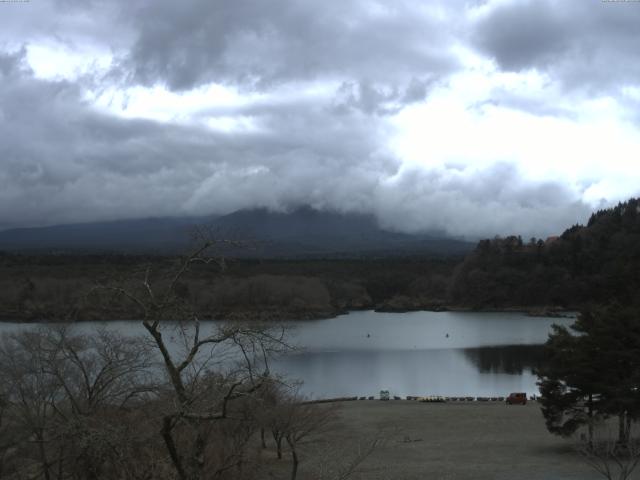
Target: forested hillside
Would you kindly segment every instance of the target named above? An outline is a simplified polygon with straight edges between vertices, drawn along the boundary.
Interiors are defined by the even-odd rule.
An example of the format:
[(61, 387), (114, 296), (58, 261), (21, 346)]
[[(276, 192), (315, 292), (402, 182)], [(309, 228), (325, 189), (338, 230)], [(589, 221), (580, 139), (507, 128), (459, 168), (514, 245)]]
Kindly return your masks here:
[[(196, 268), (184, 277), (183, 294), (189, 296), (203, 318), (252, 318), (285, 319), (323, 318), (354, 309), (375, 309), (389, 311), (459, 309), (521, 309), (543, 313), (555, 308), (578, 309), (589, 303), (608, 303), (614, 299), (628, 305), (639, 301), (640, 277), (640, 200), (632, 199), (616, 207), (594, 213), (586, 226), (573, 226), (557, 238), (524, 240), (515, 236), (480, 241), (475, 249), (465, 257), (400, 257), (284, 260), (227, 258), (224, 269), (208, 266)], [(111, 255), (34, 255), (0, 254), (0, 320), (77, 320), (137, 318), (140, 314), (131, 303), (89, 295), (95, 285), (120, 279), (139, 286), (147, 271), (160, 278), (179, 260), (174, 256)]]
[(613, 208), (599, 211), (592, 215), (586, 226), (576, 225), (568, 229), (560, 236), (541, 240), (533, 238), (526, 242), (515, 236), (480, 241), (476, 248), (455, 271), (451, 284), (450, 299), (452, 303), (481, 308), (542, 305), (574, 308), (589, 302), (608, 302), (615, 299), (625, 303), (636, 302), (640, 285), (640, 199), (632, 199)]

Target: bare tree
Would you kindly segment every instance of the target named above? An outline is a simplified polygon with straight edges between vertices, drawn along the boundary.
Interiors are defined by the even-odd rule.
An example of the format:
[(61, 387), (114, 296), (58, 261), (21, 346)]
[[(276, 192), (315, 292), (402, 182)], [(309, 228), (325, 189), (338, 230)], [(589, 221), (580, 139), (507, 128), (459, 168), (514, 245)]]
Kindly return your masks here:
[[(338, 445), (331, 440), (332, 432), (335, 427), (340, 405), (335, 403), (321, 403), (309, 401), (299, 394), (299, 383), (289, 384), (276, 378), (265, 384), (261, 392), (260, 399), (262, 407), (258, 410), (260, 430), (269, 431), (272, 436), (276, 453), (278, 459), (284, 459), (283, 453), (288, 450), (291, 460), (290, 478), (294, 480), (298, 477), (300, 466), (303, 460), (307, 466), (305, 470), (308, 477), (318, 480), (345, 480), (355, 474), (361, 463), (382, 444), (386, 435), (381, 432), (354, 445)], [(268, 448), (261, 433), (261, 448)]]
[(9, 430), (14, 439), (13, 448), (15, 457), (20, 457), (20, 461), (14, 462), (9, 473), (16, 474), (26, 466), (31, 470), (39, 471), (42, 478), (48, 480), (53, 478), (51, 454), (49, 447), (53, 441), (52, 435), (56, 412), (55, 407), (61, 399), (61, 390), (58, 382), (44, 371), (44, 360), (41, 354), (41, 336), (29, 334), (12, 335), (4, 338), (0, 348), (0, 363), (4, 366), (0, 372), (0, 385), (5, 406), (5, 413), (11, 416)]
[(289, 403), (287, 396), (291, 387), (279, 379), (273, 377), (269, 382), (264, 384), (259, 396), (260, 406), (257, 412), (260, 429), (260, 442), (263, 449), (267, 448), (265, 437), (265, 432), (268, 431), (271, 435), (275, 445), (277, 458), (281, 460), (283, 456), (282, 448), (284, 439), (286, 432), (287, 422), (286, 413)]
[[(233, 467), (240, 468), (244, 460), (238, 449), (223, 460), (212, 454), (213, 423), (225, 420), (257, 425), (256, 419), (249, 420), (243, 407), (254, 398), (269, 379), (268, 359), (274, 353), (287, 348), (283, 329), (267, 328), (263, 326), (237, 323), (217, 324), (207, 331), (203, 328), (198, 314), (183, 293), (183, 280), (195, 265), (224, 266), (217, 257), (207, 255), (210, 249), (225, 242), (206, 241), (203, 245), (181, 260), (174, 271), (152, 278), (152, 270), (147, 268), (136, 287), (132, 288), (115, 285), (104, 285), (99, 288), (114, 292), (137, 305), (143, 316), (142, 323), (160, 354), (170, 388), (164, 391), (165, 407), (162, 419), (161, 435), (175, 471), (180, 480), (196, 480), (204, 477), (205, 471), (214, 472), (214, 477), (220, 477)], [(177, 350), (169, 335), (177, 337), (181, 348)]]
[[(0, 397), (3, 401), (3, 429), (12, 440), (10, 447), (12, 453), (10, 465), (5, 464), (5, 477), (9, 474), (19, 477), (26, 471), (33, 478), (55, 479), (68, 478), (100, 478), (103, 472), (125, 471), (121, 466), (134, 436), (122, 417), (140, 394), (148, 395), (155, 389), (146, 380), (150, 358), (148, 349), (134, 339), (113, 333), (99, 332), (91, 336), (78, 335), (65, 328), (47, 328), (17, 333), (4, 336), (0, 345), (0, 360), (4, 367), (0, 373)], [(119, 478), (134, 478), (122, 474)]]
[(311, 436), (321, 433), (323, 428), (333, 419), (335, 410), (330, 407), (300, 402), (298, 396), (294, 395), (288, 401), (282, 413), (284, 417), (285, 423), (284, 429), (286, 442), (289, 447), (292, 461), (291, 480), (296, 480), (300, 461), (299, 454), (299, 448), (301, 444)]

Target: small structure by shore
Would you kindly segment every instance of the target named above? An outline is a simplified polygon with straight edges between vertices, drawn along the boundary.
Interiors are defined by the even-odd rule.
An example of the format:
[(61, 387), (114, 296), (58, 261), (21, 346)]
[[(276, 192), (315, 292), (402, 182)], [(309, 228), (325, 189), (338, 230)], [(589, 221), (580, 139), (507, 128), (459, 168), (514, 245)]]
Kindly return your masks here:
[[(434, 395), (420, 396), (410, 395), (403, 398), (394, 394), (392, 398), (385, 389), (379, 396), (358, 396), (338, 397), (308, 400), (300, 403), (307, 404), (330, 403), (371, 400), (386, 401), (393, 399), (395, 401), (411, 401), (423, 403), (439, 403), (458, 402), (462, 403), (481, 402), (504, 402), (506, 397), (502, 396), (444, 396)], [(537, 397), (534, 395), (529, 397), (529, 401), (536, 401)], [(384, 392), (387, 394), (382, 394)]]

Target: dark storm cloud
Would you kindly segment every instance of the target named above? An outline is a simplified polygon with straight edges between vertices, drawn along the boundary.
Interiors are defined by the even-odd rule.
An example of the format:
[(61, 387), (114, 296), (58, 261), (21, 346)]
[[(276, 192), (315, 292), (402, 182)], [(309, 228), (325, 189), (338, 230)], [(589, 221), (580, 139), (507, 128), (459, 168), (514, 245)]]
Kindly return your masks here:
[(20, 51), (5, 53), (0, 52), (0, 73), (5, 77), (10, 77), (20, 73), (23, 70), (28, 70), (28, 68), (24, 61), (25, 51), (26, 50), (22, 49)]
[[(0, 98), (3, 114), (0, 121), (0, 216), (4, 227), (11, 226), (147, 216), (223, 213), (259, 205), (281, 210), (307, 204), (322, 208), (345, 211), (373, 212), (389, 228), (407, 231), (442, 230), (458, 235), (484, 235), (515, 230), (527, 234), (546, 234), (584, 214), (584, 204), (553, 213), (559, 204), (573, 205), (570, 195), (557, 185), (524, 182), (513, 167), (505, 164), (488, 170), (471, 172), (457, 166), (432, 172), (419, 169), (402, 170), (399, 162), (385, 152), (377, 138), (385, 138), (384, 127), (368, 119), (362, 111), (334, 114), (334, 122), (327, 122), (327, 106), (291, 103), (265, 105), (252, 113), (264, 121), (264, 131), (230, 135), (193, 127), (117, 118), (93, 110), (81, 99), (79, 89), (73, 83), (36, 80), (17, 55), (0, 57), (0, 65), (11, 65), (8, 76), (3, 74)], [(544, 231), (531, 229), (546, 214)]]
[[(451, 47), (460, 46), (492, 56), (503, 71), (538, 68), (568, 86), (587, 84), (610, 90), (634, 81), (637, 65), (635, 13), (620, 14), (620, 7), (592, 2), (515, 1), (495, 8), (487, 1), (410, 2), (330, 1), (168, 1), (115, 2), (70, 0), (42, 1), (0, 8), (0, 227), (150, 216), (222, 213), (259, 206), (282, 210), (308, 204), (320, 208), (374, 213), (386, 227), (404, 231), (442, 230), (457, 235), (550, 234), (587, 217), (588, 207), (577, 199), (579, 194), (557, 181), (530, 181), (513, 163), (505, 162), (477, 168), (465, 158), (434, 166), (408, 166), (387, 145), (394, 134), (389, 118), (408, 105), (423, 102), (465, 67)], [(110, 90), (159, 85), (180, 93), (219, 82), (242, 94), (259, 94), (240, 104), (201, 108), (179, 122), (124, 118), (97, 108), (88, 98)], [(113, 54), (113, 65), (64, 79), (42, 79), (28, 67), (27, 57), (33, 45), (62, 46), (79, 55)], [(559, 106), (504, 89), (496, 89), (470, 107), (481, 111), (486, 102), (546, 117), (572, 116)], [(256, 128), (221, 131), (205, 127), (207, 120), (247, 118)], [(478, 21), (467, 20), (470, 7), (488, 9)], [(321, 93), (304, 93), (306, 87), (317, 87)]]
[(227, 213), (236, 209), (257, 206), (279, 208), (310, 203), (319, 207), (364, 208), (367, 185), (375, 185), (379, 177), (393, 173), (398, 166), (396, 160), (375, 154), (376, 127), (365, 125), (360, 117), (344, 117), (328, 127), (324, 109), (307, 105), (273, 106), (264, 110), (265, 132), (228, 135), (196, 127), (141, 120), (126, 120), (95, 111), (82, 100), (79, 88), (71, 82), (39, 80), (25, 67), (20, 53), (1, 57), (3, 88), (0, 92), (0, 217), (4, 227), (20, 225), (156, 215)]
[(133, 13), (132, 22), (138, 36), (130, 51), (122, 60), (119, 68), (133, 82), (149, 85), (164, 81), (172, 89), (183, 90), (211, 82), (229, 82), (255, 88), (265, 88), (275, 83), (324, 78), (372, 79), (389, 84), (411, 80), (416, 76), (449, 72), (456, 67), (456, 62), (443, 47), (450, 39), (451, 32), (423, 12), (423, 7), (411, 2), (382, 3), (365, 1), (344, 2), (336, 0), (325, 2), (311, 2), (300, 0), (212, 2), (205, 0), (186, 2), (161, 0), (145, 3)]
[(476, 38), (479, 46), (495, 57), (502, 68), (509, 70), (517, 70), (539, 65), (545, 66), (551, 63), (570, 48), (572, 33), (569, 18), (562, 18), (567, 12), (559, 12), (564, 8), (555, 6), (550, 1), (544, 0), (515, 2), (497, 7), (485, 18), (479, 23)]
[(568, 88), (582, 88), (605, 90), (628, 84), (637, 84), (640, 73), (640, 5), (636, 2), (608, 2), (600, 0), (565, 1), (543, 0), (514, 0), (491, 9), (476, 23), (471, 39), (473, 44), (483, 52), (495, 58), (502, 69), (512, 71), (534, 68), (550, 74), (553, 79), (560, 80)]

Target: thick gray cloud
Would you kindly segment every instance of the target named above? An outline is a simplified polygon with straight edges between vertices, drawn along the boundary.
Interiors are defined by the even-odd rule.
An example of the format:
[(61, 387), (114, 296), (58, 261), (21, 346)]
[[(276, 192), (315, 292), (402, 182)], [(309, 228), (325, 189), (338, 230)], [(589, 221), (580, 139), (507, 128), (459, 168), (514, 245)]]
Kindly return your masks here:
[(601, 90), (627, 84), (637, 84), (640, 72), (640, 28), (640, 5), (636, 2), (622, 2), (595, 0), (561, 1), (554, 0), (516, 0), (500, 5), (488, 11), (474, 26), (471, 38), (473, 45), (496, 59), (502, 69), (514, 71), (535, 68), (548, 73), (555, 79), (560, 79), (568, 89), (583, 88), (590, 90)]
[[(493, 57), (502, 71), (539, 70), (569, 89), (596, 88), (618, 96), (621, 86), (637, 83), (638, 8), (590, 2), (514, 1), (493, 6), (491, 1), (396, 2), (279, 0), (265, 1), (146, 0), (139, 2), (43, 0), (22, 5), (0, 4), (0, 216), (0, 228), (146, 216), (227, 213), (237, 209), (263, 206), (281, 210), (303, 205), (336, 210), (374, 213), (385, 227), (403, 231), (441, 230), (459, 236), (490, 236), (497, 234), (548, 235), (587, 218), (590, 209), (563, 179), (529, 180), (513, 159), (503, 157), (475, 166), (464, 158), (435, 165), (407, 163), (388, 145), (396, 127), (388, 120), (405, 107), (422, 103), (466, 68), (454, 46)], [(98, 107), (90, 99), (104, 91), (161, 85), (181, 94), (214, 83), (225, 85), (252, 101), (201, 107), (190, 112), (188, 121), (128, 118)], [(62, 46), (80, 56), (107, 54), (113, 57), (111, 65), (68, 77), (42, 78), (29, 63), (31, 48), (38, 45)], [(482, 113), (486, 103), (529, 112), (533, 116), (575, 118), (576, 110), (505, 88), (496, 88), (468, 107)], [(206, 120), (248, 118), (257, 128), (229, 130), (207, 128)], [(297, 94), (307, 88), (318, 87), (320, 94)], [(470, 14), (480, 8), (487, 11), (477, 19)], [(426, 133), (437, 138), (437, 128)]]
[[(452, 167), (436, 173), (417, 170), (400, 171), (399, 162), (385, 153), (377, 138), (385, 135), (374, 123), (365, 123), (366, 116), (360, 111), (334, 114), (335, 122), (328, 123), (326, 107), (309, 104), (264, 105), (251, 113), (273, 128), (268, 132), (229, 135), (196, 128), (139, 120), (124, 120), (94, 111), (81, 100), (77, 86), (71, 83), (37, 80), (16, 55), (0, 57), (5, 88), (0, 94), (3, 115), (0, 124), (0, 155), (3, 167), (0, 176), (0, 213), (4, 226), (53, 223), (142, 216), (221, 213), (256, 206), (284, 209), (306, 204), (336, 210), (375, 213), (386, 227), (404, 231), (443, 230), (453, 234), (471, 236), (516, 230), (524, 234), (547, 234), (587, 213), (583, 204), (550, 216), (555, 220), (550, 224), (548, 216), (558, 204), (571, 204), (572, 198), (557, 185), (523, 183), (512, 166), (503, 165), (471, 175)], [(540, 219), (547, 221), (544, 231), (535, 231)]]
[[(324, 109), (308, 105), (265, 106), (253, 115), (264, 117), (266, 125), (273, 125), (273, 132), (228, 135), (199, 128), (141, 120), (125, 120), (94, 111), (82, 100), (77, 85), (64, 81), (56, 82), (36, 79), (18, 54), (0, 57), (5, 88), (0, 92), (0, 162), (0, 216), (4, 226), (152, 215), (220, 213), (258, 205), (281, 209), (291, 204), (311, 203), (324, 207), (328, 197), (335, 197), (335, 204), (349, 209), (349, 200), (358, 203), (357, 194), (351, 197), (349, 183), (353, 179), (359, 186), (376, 181), (377, 176), (393, 173), (396, 161), (374, 155), (376, 129), (363, 124), (360, 118), (343, 116), (329, 128), (326, 124)], [(342, 184), (335, 179), (340, 171)]]
[(343, 82), (336, 93), (335, 106), (335, 111), (346, 113), (355, 110), (359, 110), (368, 115), (391, 115), (397, 113), (406, 105), (421, 101), (427, 98), (428, 92), (435, 82), (429, 79), (421, 79), (413, 78), (403, 89), (396, 86), (388, 87), (384, 85), (376, 85), (368, 81), (356, 81)]
[(526, 237), (559, 234), (574, 223), (586, 221), (591, 210), (588, 205), (575, 199), (572, 193), (557, 182), (528, 182), (512, 164), (498, 163), (490, 167), (467, 175), (453, 167), (439, 172), (414, 169), (405, 172), (393, 183), (383, 187), (376, 197), (378, 214), (384, 226), (401, 231), (418, 232), (427, 224), (429, 228), (464, 237), (480, 237), (498, 233), (516, 232)]
[(264, 88), (278, 82), (332, 77), (339, 78), (371, 79), (393, 85), (401, 81), (452, 70), (457, 62), (441, 47), (450, 42), (452, 33), (434, 18), (427, 16), (416, 2), (398, 1), (394, 2), (342, 1), (311, 2), (304, 0), (277, 0), (266, 2), (243, 0), (228, 2), (155, 0), (141, 3), (131, 17), (132, 26), (138, 35), (130, 51), (123, 57), (120, 67), (133, 82), (149, 85), (164, 81), (171, 89), (182, 90), (214, 81), (234, 83), (256, 88)]

